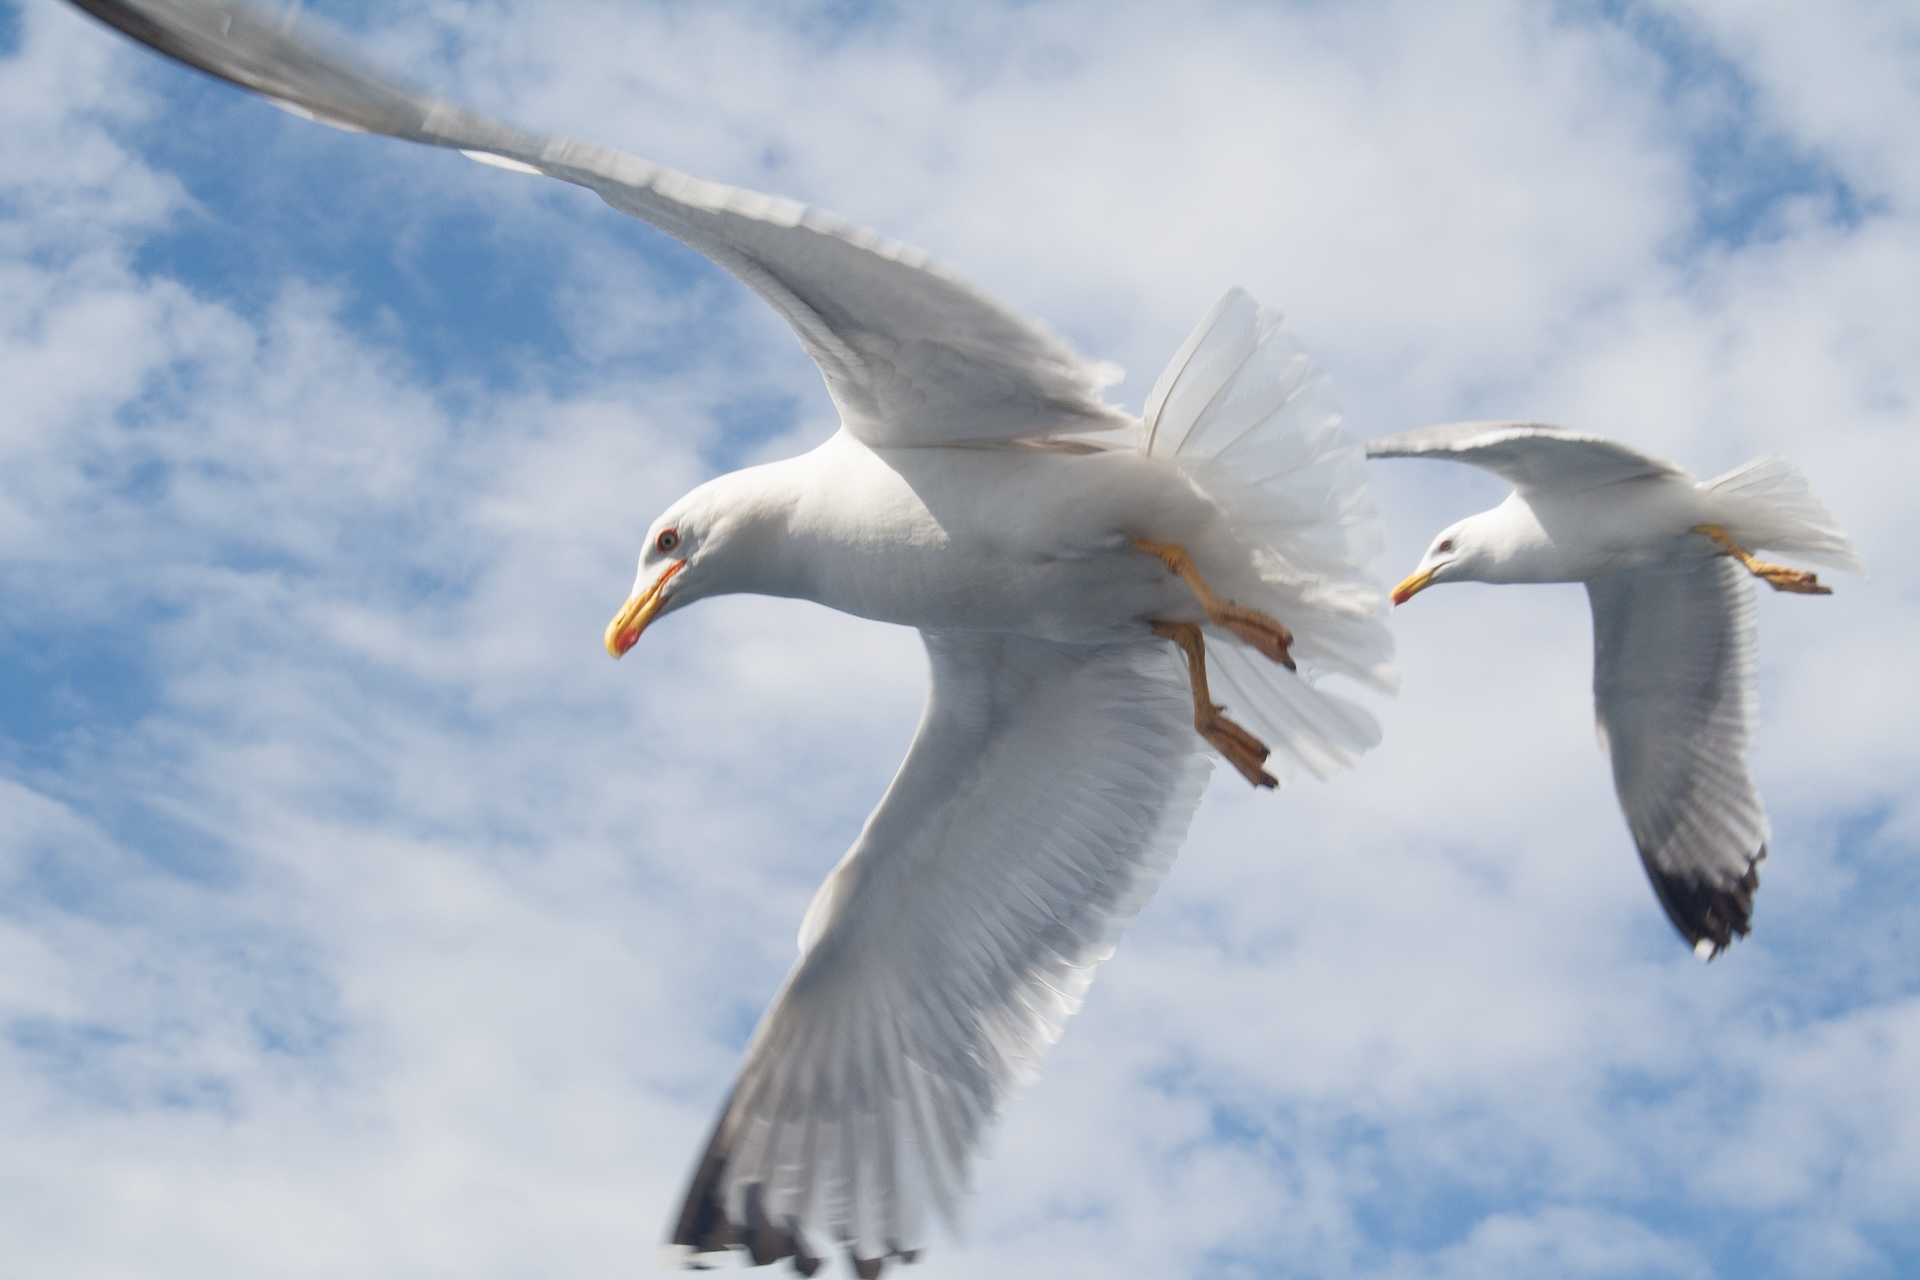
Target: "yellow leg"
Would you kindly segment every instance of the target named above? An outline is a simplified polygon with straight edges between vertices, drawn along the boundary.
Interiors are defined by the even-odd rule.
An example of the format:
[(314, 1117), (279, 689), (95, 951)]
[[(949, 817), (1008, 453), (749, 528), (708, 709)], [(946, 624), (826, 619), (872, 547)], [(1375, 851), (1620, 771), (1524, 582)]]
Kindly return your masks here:
[(1769, 583), (1775, 590), (1802, 594), (1825, 595), (1832, 594), (1831, 589), (1820, 584), (1814, 573), (1762, 561), (1734, 542), (1722, 527), (1709, 524), (1694, 527), (1693, 532), (1706, 536), (1722, 547), (1725, 554), (1736, 559), (1752, 574)]
[(1187, 551), (1179, 545), (1134, 538), (1130, 542), (1134, 549), (1159, 559), (1191, 589), (1205, 610), (1210, 621), (1228, 630), (1272, 660), (1292, 671), (1296, 668), (1289, 651), (1293, 636), (1286, 626), (1270, 616), (1216, 595), (1201, 576)]
[(1211, 702), (1206, 671), (1204, 640), (1200, 627), (1195, 623), (1155, 621), (1152, 625), (1154, 635), (1174, 641), (1187, 657), (1195, 711), (1195, 728), (1255, 787), (1276, 788), (1277, 780), (1262, 768), (1270, 750), (1248, 731), (1225, 716), (1222, 707)]

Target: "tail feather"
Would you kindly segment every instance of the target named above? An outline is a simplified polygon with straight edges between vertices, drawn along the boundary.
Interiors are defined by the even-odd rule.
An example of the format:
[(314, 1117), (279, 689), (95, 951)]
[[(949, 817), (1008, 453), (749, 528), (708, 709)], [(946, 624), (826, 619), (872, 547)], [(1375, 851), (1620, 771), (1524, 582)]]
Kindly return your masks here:
[(1384, 544), (1367, 492), (1364, 452), (1344, 435), (1329, 378), (1312, 363), (1285, 319), (1235, 288), (1216, 303), (1161, 376), (1143, 414), (1142, 451), (1174, 462), (1224, 511), (1238, 547), (1221, 549), (1213, 564), (1194, 547), (1217, 591), (1281, 619), (1292, 631), (1300, 675), (1278, 667), (1227, 633), (1209, 630), (1210, 667), (1231, 712), (1274, 749), (1268, 767), (1284, 778), (1298, 767), (1324, 778), (1350, 765), (1379, 740), (1379, 727), (1369, 712), (1313, 683), (1320, 674), (1341, 674), (1386, 692), (1395, 688), (1385, 591), (1366, 568)]
[(1786, 458), (1770, 453), (1754, 459), (1717, 478), (1704, 482), (1702, 488), (1716, 498), (1725, 511), (1724, 521), (1734, 539), (1751, 548), (1782, 552), (1813, 565), (1866, 576), (1866, 566), (1832, 515), (1816, 497), (1804, 475)]

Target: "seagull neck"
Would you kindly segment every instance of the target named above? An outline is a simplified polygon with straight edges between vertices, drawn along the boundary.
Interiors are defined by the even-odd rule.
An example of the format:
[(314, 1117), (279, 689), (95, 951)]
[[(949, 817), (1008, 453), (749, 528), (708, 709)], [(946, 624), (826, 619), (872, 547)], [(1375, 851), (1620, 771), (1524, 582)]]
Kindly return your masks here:
[(1533, 583), (1565, 580), (1555, 542), (1530, 503), (1516, 491), (1498, 506), (1475, 517), (1469, 523), (1473, 548), (1472, 571), (1462, 576), (1469, 579), (1491, 583)]
[(702, 569), (708, 585), (705, 594), (756, 594), (788, 597), (806, 595), (809, 583), (804, 557), (796, 554), (790, 535), (799, 494), (798, 476), (794, 475), (794, 458), (737, 471), (710, 483), (723, 490), (714, 495), (716, 508), (724, 512), (723, 553)]

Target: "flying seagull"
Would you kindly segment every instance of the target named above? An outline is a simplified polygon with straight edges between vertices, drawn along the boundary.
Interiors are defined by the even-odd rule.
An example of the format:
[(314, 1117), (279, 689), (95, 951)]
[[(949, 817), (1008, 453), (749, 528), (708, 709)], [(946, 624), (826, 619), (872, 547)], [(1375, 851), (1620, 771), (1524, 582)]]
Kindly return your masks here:
[(740, 591), (810, 599), (852, 614), (919, 627), (931, 662), (931, 694), (916, 738), (892, 785), (803, 918), (799, 960), (757, 1029), (670, 1234), (678, 1259), (696, 1266), (733, 1249), (812, 1274), (828, 1247), (844, 1249), (861, 1277), (917, 1255), (932, 1215), (954, 1220), (978, 1139), (1010, 1091), (1032, 1076), (1124, 926), (1156, 888), (1182, 841), (1217, 750), (1251, 783), (1269, 788), (1299, 768), (1323, 777), (1354, 762), (1379, 736), (1371, 716), (1316, 683), (1326, 674), (1391, 689), (1385, 595), (1364, 568), (1378, 544), (1360, 449), (1342, 436), (1328, 386), (1282, 320), (1236, 289), (1220, 300), (1174, 357), (1137, 419), (1101, 400), (1106, 370), (916, 251), (795, 203), (702, 180), (596, 145), (532, 135), (396, 86), (293, 22), (215, 0), (73, 0), (137, 40), (325, 124), (459, 150), (486, 164), (573, 182), (701, 251), (781, 312), (821, 370), (843, 426), (812, 453), (711, 479), (675, 503), (648, 528), (634, 586), (605, 635), (617, 658), (658, 618), (707, 596)]
[(1415, 430), (1367, 443), (1368, 457), (1443, 457), (1485, 468), (1515, 487), (1503, 504), (1443, 529), (1392, 598), (1399, 605), (1432, 584), (1459, 581), (1500, 583), (1585, 582), (1594, 620), (1594, 689), (1598, 727), (1611, 760), (1617, 795), (1648, 876), (1670, 920), (1702, 959), (1711, 959), (1747, 932), (1768, 836), (1767, 816), (1745, 761), (1756, 715), (1753, 593), (1749, 576), (1793, 594), (1831, 594), (1815, 574), (1759, 560), (1753, 550), (1774, 549), (1815, 565), (1864, 574), (1865, 566), (1799, 471), (1783, 458), (1767, 454), (1709, 482), (1617, 442), (1533, 422), (1472, 422)]

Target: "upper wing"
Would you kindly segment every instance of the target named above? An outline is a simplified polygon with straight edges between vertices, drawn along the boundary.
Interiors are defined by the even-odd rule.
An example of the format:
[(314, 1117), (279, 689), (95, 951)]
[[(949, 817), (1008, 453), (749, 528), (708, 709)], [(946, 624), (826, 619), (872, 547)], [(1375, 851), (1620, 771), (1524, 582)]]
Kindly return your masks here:
[(1098, 397), (1112, 370), (1084, 359), (1044, 328), (981, 294), (923, 253), (792, 201), (708, 182), (593, 144), (526, 134), (449, 103), (414, 94), (383, 79), (290, 23), (229, 0), (71, 0), (79, 7), (162, 52), (329, 125), (461, 150), (478, 160), (555, 177), (591, 189), (612, 205), (679, 238), (742, 280), (785, 317), (820, 368), (850, 432), (872, 445), (930, 444), (1080, 432), (1129, 425), (1133, 419)]
[(1088, 649), (999, 634), (927, 634), (932, 690), (921, 728), (893, 784), (848, 854), (820, 889), (801, 931), (802, 957), (757, 1030), (673, 1232), (673, 1243), (700, 1254), (744, 1244), (757, 1264), (788, 1256), (810, 1269), (808, 1237), (848, 1246), (864, 1277), (922, 1245), (927, 1207), (952, 1220), (980, 1134), (1010, 1089), (1031, 1078), (1126, 924), (1159, 885), (1183, 838), (1210, 769), (1195, 732), (1185, 677), (1170, 647), (1152, 641)]
[(1754, 599), (1745, 571), (1731, 560), (1719, 557), (1699, 568), (1680, 573), (1632, 572), (1587, 582), (1594, 619), (1594, 687), (1598, 722), (1611, 755), (1617, 794), (1652, 884), (1675, 927), (1708, 959), (1748, 931), (1759, 863), (1765, 856), (1769, 824), (1745, 760), (1755, 717)]
[(1610, 440), (1544, 424), (1517, 422), (1468, 422), (1424, 428), (1371, 441), (1365, 446), (1368, 457), (1444, 456), (1481, 466), (1521, 490), (1575, 492), (1639, 476), (1687, 474), (1673, 465)]

